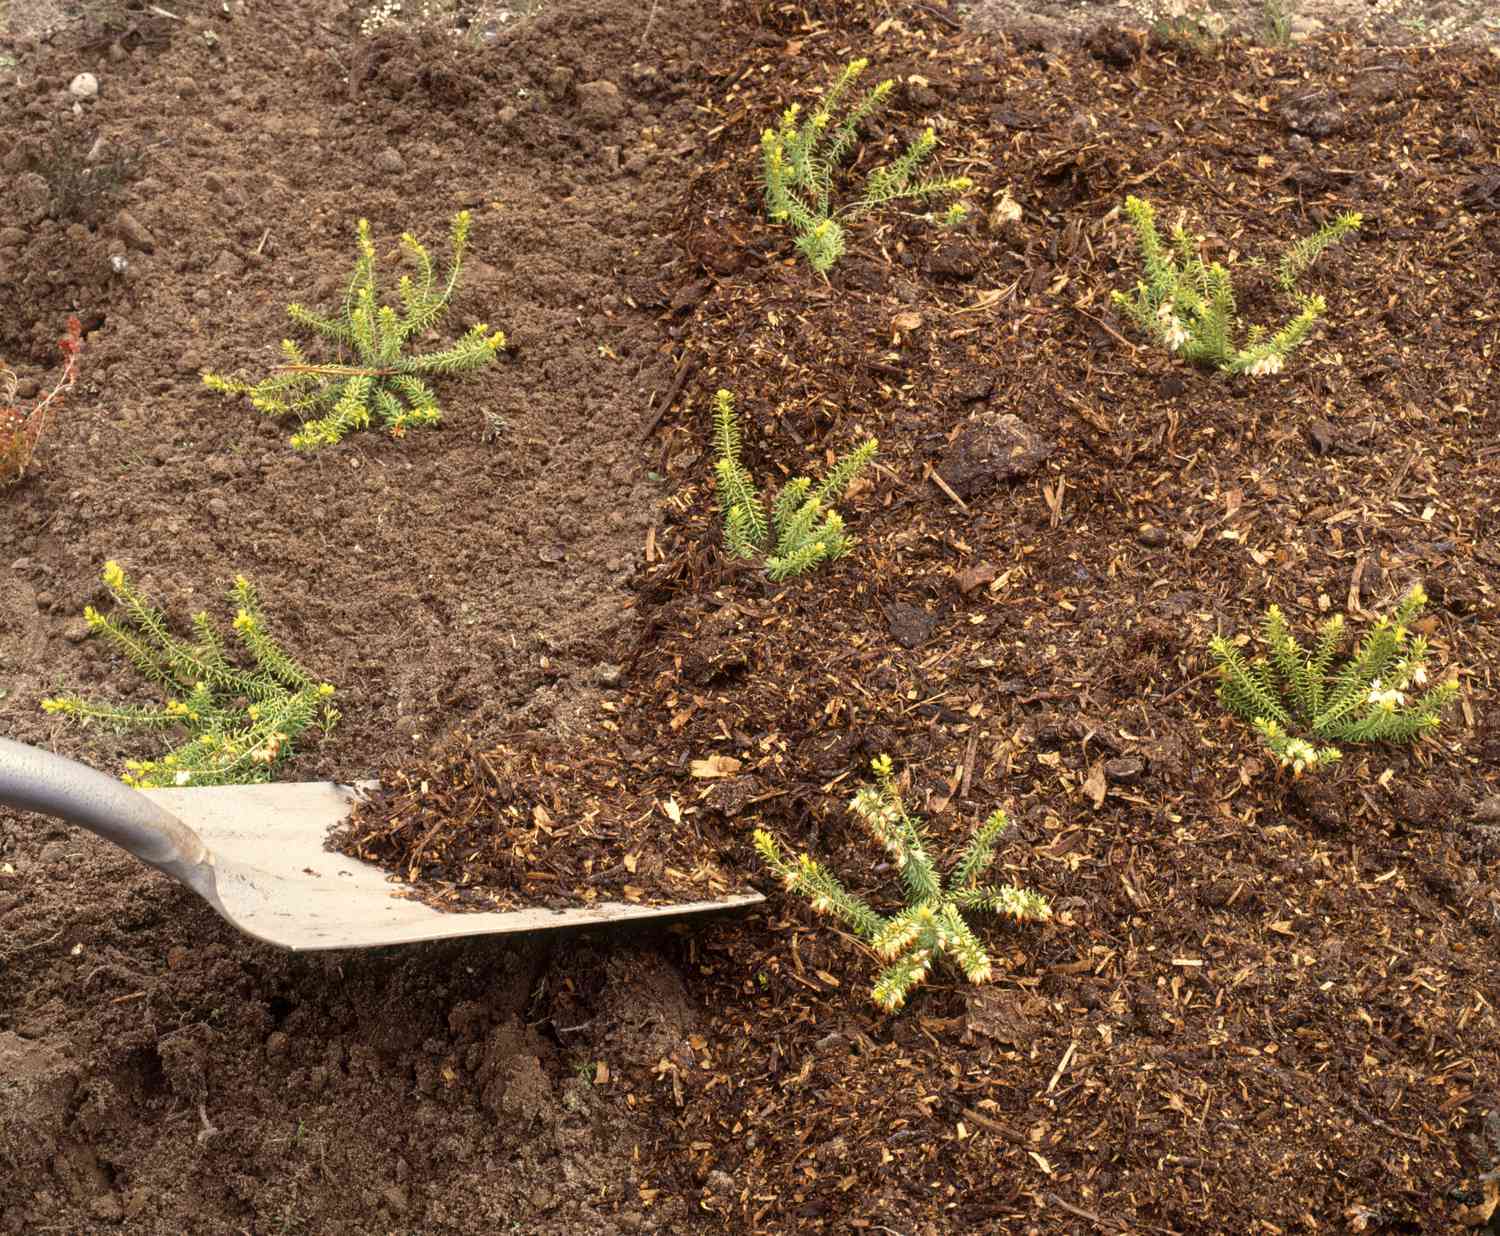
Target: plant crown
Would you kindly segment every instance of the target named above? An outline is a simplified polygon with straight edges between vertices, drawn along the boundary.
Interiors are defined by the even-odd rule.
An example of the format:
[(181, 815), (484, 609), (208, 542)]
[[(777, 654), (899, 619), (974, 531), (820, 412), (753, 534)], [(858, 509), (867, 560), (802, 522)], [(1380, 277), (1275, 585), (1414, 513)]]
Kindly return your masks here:
[(53, 388), (26, 410), (14, 404), (18, 381), (15, 372), (0, 361), (0, 488), (16, 482), (22, 478), (44, 431), (49, 411), (57, 406), (76, 381), (82, 346), (82, 327), (78, 317), (69, 317), (67, 326), (68, 334), (57, 343), (65, 358), (64, 368)]
[(732, 556), (748, 560), (764, 554), (769, 578), (779, 581), (804, 572), (824, 561), (845, 555), (853, 545), (839, 513), (830, 506), (875, 456), (879, 442), (872, 437), (838, 460), (815, 490), (807, 477), (796, 478), (783, 485), (770, 507), (770, 517), (749, 473), (741, 461), (741, 440), (732, 392), (720, 388), (714, 400), (714, 439), (717, 458), (715, 467), (721, 508), (724, 514), (726, 543)]
[(839, 880), (808, 855), (786, 858), (771, 834), (757, 828), (753, 837), (756, 850), (789, 890), (807, 897), (814, 911), (844, 921), (889, 965), (877, 977), (871, 993), (874, 1002), (890, 1013), (899, 1010), (939, 957), (950, 956), (970, 983), (984, 983), (994, 975), (991, 957), (964, 917), (964, 911), (982, 911), (1013, 916), (1016, 920), (1044, 921), (1051, 917), (1051, 907), (1040, 894), (1011, 885), (982, 884), (978, 882), (994, 861), (994, 846), (1009, 823), (1006, 813), (998, 808), (976, 831), (944, 881), (929, 854), (921, 822), (906, 811), (887, 755), (871, 761), (877, 782), (858, 791), (848, 806), (900, 871), (906, 891), (906, 908), (885, 917), (845, 889)]
[(203, 381), (209, 388), (228, 395), (248, 394), (254, 407), (274, 417), (296, 414), (305, 422), (290, 441), (295, 448), (307, 449), (336, 444), (350, 431), (368, 427), (375, 414), (393, 437), (403, 437), (408, 427), (436, 425), (442, 414), (435, 395), (423, 377), (462, 374), (489, 364), (506, 342), (503, 332), (490, 333), (487, 324), (474, 324), (458, 342), (445, 350), (413, 356), (401, 354), (409, 339), (435, 326), (445, 312), (456, 287), (470, 228), (471, 214), (463, 210), (453, 219), (451, 235), (452, 258), (441, 286), (427, 249), (410, 233), (402, 234), (399, 245), (418, 276), (402, 275), (397, 286), (401, 309), (379, 304), (375, 264), (376, 254), (367, 219), (358, 220), (357, 233), (359, 255), (338, 316), (324, 318), (295, 302), (287, 307), (291, 319), (344, 349), (352, 349), (359, 363), (310, 363), (298, 345), (288, 338), (281, 343), (286, 360), (256, 385), (205, 371)]
[(84, 617), (92, 630), (100, 633), (168, 697), (161, 708), (92, 704), (73, 694), (45, 699), (42, 708), (85, 724), (97, 720), (125, 729), (186, 732), (185, 740), (158, 760), (127, 761), (125, 783), (141, 787), (233, 784), (268, 781), (303, 731), (314, 724), (328, 734), (340, 715), (331, 703), (334, 687), (317, 682), (290, 658), (267, 630), (256, 593), (244, 576), (237, 576), (228, 597), (237, 612), (232, 625), (254, 668), (242, 668), (230, 662), (220, 636), (205, 612), (193, 617), (194, 643), (173, 637), (161, 612), (151, 606), (114, 561), (106, 563), (101, 578), (124, 616), (106, 616), (87, 606)]
[(1129, 195), (1123, 209), (1137, 237), (1146, 274), (1131, 294), (1112, 292), (1113, 303), (1169, 351), (1178, 352), (1189, 362), (1217, 368), (1225, 372), (1260, 376), (1280, 372), (1289, 354), (1303, 343), (1327, 307), (1322, 297), (1302, 295), (1297, 289), (1300, 277), (1324, 250), (1360, 226), (1360, 213), (1343, 214), (1313, 235), (1291, 245), (1278, 266), (1278, 285), (1298, 305), (1298, 312), (1274, 335), (1258, 324), (1249, 327), (1240, 346), (1233, 341), (1239, 327), (1233, 284), (1228, 270), (1218, 262), (1205, 263), (1199, 255), (1202, 237), (1189, 234), (1180, 220), (1172, 229), (1169, 245), (1163, 242), (1156, 225), (1155, 211), (1149, 202)]
[[(967, 177), (916, 179), (918, 171), (937, 146), (934, 128), (928, 126), (897, 159), (870, 172), (860, 197), (835, 210), (831, 202), (835, 174), (857, 145), (859, 126), (887, 106), (895, 81), (883, 80), (852, 105), (846, 105), (846, 96), (869, 64), (867, 58), (850, 61), (806, 117), (797, 103), (783, 112), (777, 127), (764, 130), (761, 140), (762, 174), (767, 208), (772, 221), (790, 223), (796, 234), (796, 246), (816, 272), (824, 275), (845, 252), (846, 242), (841, 220), (856, 220), (886, 203), (904, 200), (928, 202), (966, 192), (973, 184)], [(956, 224), (968, 213), (962, 203), (953, 203), (939, 220), (946, 225)]]
[(1282, 767), (1290, 767), (1295, 775), (1322, 768), (1342, 757), (1334, 742), (1412, 741), (1439, 726), (1441, 709), (1459, 693), (1456, 681), (1444, 681), (1408, 701), (1409, 688), (1427, 683), (1427, 641), (1421, 636), (1411, 637), (1410, 625), (1427, 603), (1426, 593), (1418, 584), (1400, 601), (1393, 616), (1380, 619), (1348, 660), (1335, 669), (1334, 660), (1345, 640), (1345, 622), (1339, 614), (1320, 624), (1314, 648), (1307, 652), (1292, 634), (1279, 606), (1270, 606), (1260, 634), (1269, 654), (1247, 662), (1232, 642), (1218, 635), (1209, 644), (1221, 678), (1218, 696), (1227, 709), (1252, 723)]

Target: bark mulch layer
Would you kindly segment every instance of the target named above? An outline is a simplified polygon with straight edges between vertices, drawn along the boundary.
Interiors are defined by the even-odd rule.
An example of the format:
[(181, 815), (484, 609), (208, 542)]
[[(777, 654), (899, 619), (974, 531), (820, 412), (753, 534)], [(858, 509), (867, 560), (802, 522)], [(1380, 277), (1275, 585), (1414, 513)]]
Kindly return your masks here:
[[(1500, 218), (1486, 194), (1500, 146), (1500, 61), (1475, 51), (1371, 50), (1334, 37), (1290, 53), (1236, 45), (1206, 59), (1152, 48), (1127, 32), (1053, 55), (960, 35), (916, 9), (809, 19), (776, 9), (753, 52), (726, 54), (684, 230), (702, 273), (676, 296), (692, 379), (658, 435), (659, 468), (675, 486), (641, 594), (652, 636), (620, 709), (626, 740), (650, 742), (682, 800), (741, 829), (730, 858), (753, 871), (752, 823), (813, 851), (879, 905), (899, 905), (900, 884), (843, 807), (877, 752), (894, 757), (938, 838), (954, 844), (997, 803), (1017, 820), (1001, 858), (1007, 875), (1052, 897), (1057, 919), (1042, 930), (990, 929), (1001, 977), (981, 990), (940, 978), (899, 1017), (879, 1017), (865, 999), (874, 959), (795, 900), (687, 943), (678, 960), (706, 1017), (692, 1048), (664, 1062), (656, 1094), (660, 1187), (699, 1193), (734, 1231), (1441, 1231), (1487, 1221), (1500, 1160), (1500, 797), (1495, 685), (1500, 406), (1496, 384)], [(1333, 775), (1289, 783), (1215, 700), (1206, 641), (1216, 631), (1252, 632), (1272, 601), (1304, 629), (1333, 609), (1362, 629), (1419, 578), (1434, 598), (1421, 629), (1467, 693), (1436, 738), (1411, 749), (1354, 749)], [(901, 82), (897, 104), (863, 148), (864, 168), (933, 123), (945, 169), (977, 181), (978, 222), (954, 237), (890, 212), (851, 233), (849, 254), (823, 283), (764, 219), (754, 171), (759, 129), (858, 54)], [(1176, 365), (1110, 312), (1107, 290), (1131, 286), (1140, 267), (1117, 209), (1127, 192), (1152, 198), (1168, 223), (1184, 208), (1215, 258), (1233, 259), (1249, 321), (1285, 314), (1268, 285), (1281, 246), (1342, 210), (1363, 210), (1365, 227), (1306, 279), (1329, 300), (1328, 321), (1277, 377), (1229, 380)], [(842, 508), (863, 544), (847, 560), (786, 586), (725, 563), (712, 494), (707, 405), (715, 387), (735, 390), (746, 421), (746, 464), (761, 480), (811, 473), (868, 434), (881, 440), (880, 470)], [(743, 761), (742, 773), (690, 791), (681, 764), (718, 755)]]
[(430, 764), (387, 768), (348, 820), (330, 835), (330, 848), (393, 870), (414, 887), (409, 895), (443, 911), (486, 911), (541, 905), (556, 909), (608, 900), (632, 904), (702, 901), (734, 891), (743, 882), (720, 869), (675, 800), (658, 801), (630, 790), (632, 766), (620, 756), (563, 751), (524, 734), (508, 742), (491, 742), (482, 749), (465, 736), (455, 736)]

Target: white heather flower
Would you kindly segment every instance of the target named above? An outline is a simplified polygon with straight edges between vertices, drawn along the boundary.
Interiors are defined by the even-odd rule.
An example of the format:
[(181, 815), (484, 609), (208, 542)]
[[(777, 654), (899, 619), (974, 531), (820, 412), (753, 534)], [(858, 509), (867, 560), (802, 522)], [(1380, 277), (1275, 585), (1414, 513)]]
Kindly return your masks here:
[(187, 770), (181, 770), (176, 773), (174, 777), (174, 784), (177, 786), (187, 786), (191, 780), (191, 772)]
[(1157, 316), (1162, 332), (1164, 342), (1169, 350), (1176, 351), (1190, 339), (1189, 333), (1176, 316), (1172, 302), (1168, 300), (1163, 302), (1157, 311)]
[(1278, 373), (1282, 370), (1284, 363), (1283, 359), (1278, 353), (1268, 352), (1253, 362), (1247, 367), (1246, 372), (1252, 376), (1264, 376)]
[(1371, 689), (1367, 698), (1369, 703), (1373, 704), (1387, 712), (1393, 712), (1399, 707), (1405, 704), (1405, 696), (1401, 691), (1394, 689), (1382, 689), (1380, 679), (1375, 679), (1371, 685)]
[(1288, 741), (1283, 750), (1282, 761), (1293, 768), (1294, 773), (1299, 774), (1309, 767), (1315, 767), (1318, 762), (1318, 756), (1315, 748), (1304, 739), (1295, 738)]
[(1424, 665), (1418, 665), (1412, 670), (1411, 677), (1411, 681), (1418, 686), (1424, 686), (1427, 681), (1427, 673)]

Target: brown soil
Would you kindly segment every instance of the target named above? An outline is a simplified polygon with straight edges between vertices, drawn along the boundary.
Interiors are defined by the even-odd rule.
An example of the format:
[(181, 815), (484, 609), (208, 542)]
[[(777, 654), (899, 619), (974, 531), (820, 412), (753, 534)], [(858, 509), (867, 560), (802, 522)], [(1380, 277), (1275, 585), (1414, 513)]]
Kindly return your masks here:
[[(524, 942), (293, 959), (243, 941), (166, 883), (76, 832), (0, 815), (0, 1225), (13, 1231), (484, 1232), (1455, 1231), (1490, 1221), (1500, 1161), (1496, 687), (1496, 255), (1500, 253), (1500, 61), (1481, 49), (1373, 50), (1340, 36), (1286, 50), (1152, 48), (1129, 30), (1051, 48), (963, 32), (929, 9), (659, 7), (642, 47), (647, 10), (599, 2), (548, 9), (473, 47), (432, 30), (355, 38), (360, 12), (307, 17), (298, 5), (193, 21), (116, 58), (27, 43), (0, 133), (0, 164), (14, 177), (54, 122), (147, 154), (127, 204), (157, 241), (116, 280), (109, 232), (28, 219), (0, 236), (1, 349), (42, 380), (64, 314), (79, 308), (92, 332), (84, 377), (10, 505), (14, 544), (0, 601), (6, 731), (113, 768), (131, 745), (45, 723), (36, 700), (61, 684), (122, 693), (129, 679), (73, 627), (105, 556), (119, 557), (179, 613), (244, 569), (294, 650), (340, 688), (346, 723), (289, 771), (416, 785), (450, 855), (464, 856), (465, 779), (487, 749), (509, 770), (483, 809), (528, 831), (518, 864), (483, 869), (509, 898), (550, 861), (573, 873), (691, 841), (724, 872), (755, 877), (751, 824), (815, 852), (880, 905), (898, 892), (842, 807), (876, 753), (892, 754), (941, 842), (1003, 803), (1016, 821), (1000, 862), (1058, 911), (1045, 929), (987, 928), (1001, 974), (980, 990), (941, 974), (896, 1018), (872, 1008), (868, 953), (774, 892), (767, 913), (674, 938)], [(371, 435), (307, 460), (286, 450), (283, 430), (199, 390), (196, 369), (263, 366), (289, 298), (327, 299), (348, 271), (351, 216), (437, 238), (460, 204), (477, 212), (476, 257), (450, 325), (486, 319), (519, 342), (503, 368), (447, 390), (448, 422), (398, 443)], [(1248, 631), (1273, 599), (1304, 625), (1329, 607), (1365, 624), (1415, 578), (1426, 580), (1436, 661), (1459, 668), (1467, 695), (1438, 736), (1414, 749), (1356, 751), (1326, 780), (1280, 780), (1214, 699), (1204, 644), (1214, 630)], [(871, 146), (937, 123), (947, 165), (976, 179), (977, 222), (955, 237), (889, 214), (861, 227), (825, 284), (761, 216), (752, 149), (764, 120), (858, 52), (904, 83)], [(1338, 210), (1363, 209), (1366, 227), (1311, 275), (1329, 319), (1281, 376), (1250, 382), (1187, 371), (1141, 343), (1107, 306), (1136, 265), (1115, 208), (1128, 191), (1189, 212), (1219, 257), (1267, 255)], [(860, 547), (816, 576), (778, 587), (722, 558), (705, 451), (706, 399), (718, 385), (738, 391), (757, 477), (814, 470), (868, 432), (882, 440), (880, 470), (843, 504)], [(58, 95), (81, 67), (104, 85), (79, 122)], [(1263, 274), (1241, 261), (1247, 317), (1277, 313)], [(606, 846), (576, 831), (596, 805), (612, 822)], [(576, 844), (538, 846), (538, 805)], [(713, 755), (741, 761), (732, 777), (693, 775)], [(475, 736), (461, 759), (441, 740), (459, 728)], [(485, 408), (509, 422), (486, 442)]]

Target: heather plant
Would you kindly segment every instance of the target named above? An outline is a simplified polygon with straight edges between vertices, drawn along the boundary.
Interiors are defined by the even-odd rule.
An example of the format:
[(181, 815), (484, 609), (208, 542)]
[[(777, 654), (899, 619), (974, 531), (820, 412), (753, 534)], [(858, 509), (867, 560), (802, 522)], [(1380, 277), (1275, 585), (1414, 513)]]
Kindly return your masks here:
[(233, 663), (207, 613), (199, 613), (192, 619), (194, 641), (180, 640), (169, 631), (165, 617), (132, 585), (119, 565), (111, 560), (102, 571), (103, 582), (123, 613), (109, 617), (87, 606), (84, 616), (91, 630), (103, 636), (167, 697), (163, 705), (146, 707), (90, 703), (73, 694), (43, 700), (43, 709), (85, 724), (98, 721), (121, 728), (181, 735), (181, 741), (158, 760), (127, 761), (126, 783), (140, 787), (234, 784), (268, 781), (302, 733), (314, 724), (327, 734), (340, 716), (330, 701), (335, 688), (315, 680), (286, 654), (267, 628), (256, 593), (244, 576), (237, 576), (228, 598), (237, 611), (232, 625), (249, 665)]
[(76, 221), (94, 225), (116, 208), (127, 186), (139, 177), (143, 161), (140, 154), (128, 151), (111, 157), (105, 156), (105, 144), (97, 141), (92, 148), (79, 144), (75, 131), (58, 129), (51, 134), (41, 152), (33, 161), (36, 169), (47, 182), (49, 191), (49, 214), (61, 222)]
[(827, 560), (843, 556), (853, 546), (840, 515), (830, 504), (844, 494), (855, 477), (868, 465), (877, 451), (878, 441), (872, 438), (838, 459), (817, 488), (803, 476), (784, 483), (768, 511), (741, 459), (741, 438), (732, 393), (720, 388), (714, 401), (714, 432), (718, 494), (725, 521), (725, 542), (732, 556), (746, 560), (764, 556), (769, 578), (779, 581), (804, 572)]
[(1314, 647), (1306, 651), (1293, 635), (1279, 606), (1270, 606), (1260, 634), (1268, 653), (1247, 662), (1232, 642), (1218, 635), (1209, 643), (1220, 677), (1219, 697), (1227, 709), (1252, 723), (1280, 765), (1291, 768), (1294, 776), (1320, 769), (1342, 757), (1338, 746), (1316, 744), (1412, 741), (1439, 726), (1441, 709), (1459, 693), (1455, 680), (1444, 681), (1409, 699), (1410, 689), (1427, 684), (1427, 640), (1411, 635), (1410, 626), (1428, 600), (1419, 584), (1400, 601), (1393, 616), (1380, 619), (1349, 659), (1335, 669), (1335, 659), (1345, 641), (1345, 622), (1339, 614), (1320, 624)]
[(408, 341), (437, 325), (455, 290), (470, 230), (471, 214), (463, 210), (453, 220), (451, 235), (452, 257), (445, 277), (440, 285), (429, 252), (410, 232), (402, 235), (399, 246), (417, 273), (402, 275), (397, 286), (401, 309), (379, 303), (374, 250), (368, 220), (360, 219), (357, 229), (359, 256), (341, 307), (336, 316), (321, 316), (294, 302), (287, 309), (293, 321), (338, 346), (341, 358), (349, 348), (358, 363), (311, 363), (293, 340), (283, 340), (284, 363), (256, 385), (205, 371), (204, 384), (226, 395), (248, 395), (254, 407), (272, 416), (298, 415), (303, 428), (290, 439), (294, 448), (307, 449), (335, 444), (351, 431), (368, 427), (375, 416), (392, 436), (401, 438), (409, 427), (429, 426), (441, 421), (441, 408), (424, 378), (468, 373), (492, 362), (505, 343), (503, 332), (490, 333), (487, 324), (474, 324), (458, 342), (445, 350), (417, 355), (403, 354)]
[(806, 897), (815, 912), (839, 919), (855, 931), (887, 963), (870, 992), (875, 1003), (890, 1013), (899, 1010), (941, 956), (951, 957), (969, 983), (981, 984), (993, 977), (993, 960), (963, 915), (979, 911), (1012, 916), (1019, 921), (1043, 921), (1051, 917), (1050, 905), (1040, 894), (1011, 885), (986, 884), (979, 882), (994, 861), (996, 843), (1008, 825), (1007, 813), (997, 809), (977, 830), (944, 881), (929, 852), (920, 820), (907, 813), (887, 755), (871, 761), (877, 784), (860, 789), (848, 806), (899, 871), (906, 891), (906, 907), (893, 915), (881, 915), (863, 900), (847, 891), (839, 880), (808, 855), (786, 858), (770, 833), (757, 829), (753, 837), (756, 850), (789, 890)]
[[(902, 201), (932, 202), (966, 192), (972, 185), (967, 177), (918, 179), (919, 170), (936, 148), (935, 130), (928, 126), (898, 158), (870, 172), (860, 196), (836, 210), (832, 202), (835, 175), (857, 146), (859, 126), (887, 106), (894, 80), (883, 80), (852, 105), (847, 103), (848, 93), (868, 66), (868, 59), (856, 59), (847, 65), (807, 116), (796, 103), (783, 113), (776, 128), (766, 128), (761, 138), (762, 174), (767, 208), (772, 221), (790, 224), (796, 235), (795, 245), (816, 272), (824, 275), (846, 251), (844, 222), (860, 219), (886, 203)], [(967, 209), (960, 203), (952, 203), (938, 221), (951, 226), (964, 218)]]
[(76, 381), (82, 345), (82, 328), (78, 317), (69, 317), (67, 333), (57, 344), (64, 354), (64, 368), (51, 390), (26, 409), (15, 403), (18, 380), (14, 371), (0, 361), (0, 488), (19, 482), (34, 455), (38, 443), (46, 427), (47, 419)]
[(1240, 327), (1231, 275), (1220, 262), (1205, 263), (1200, 256), (1202, 237), (1189, 234), (1180, 220), (1172, 229), (1169, 245), (1163, 241), (1156, 226), (1155, 211), (1149, 202), (1129, 195), (1123, 209), (1137, 237), (1146, 274), (1130, 295), (1114, 291), (1113, 303), (1160, 344), (1190, 362), (1229, 372), (1261, 376), (1280, 372), (1289, 354), (1304, 342), (1327, 307), (1321, 296), (1307, 296), (1298, 291), (1299, 278), (1324, 250), (1360, 226), (1362, 216), (1352, 212), (1340, 216), (1313, 235), (1292, 245), (1279, 263), (1277, 284), (1295, 303), (1298, 311), (1275, 334), (1258, 324), (1248, 326), (1241, 343), (1235, 343)]

